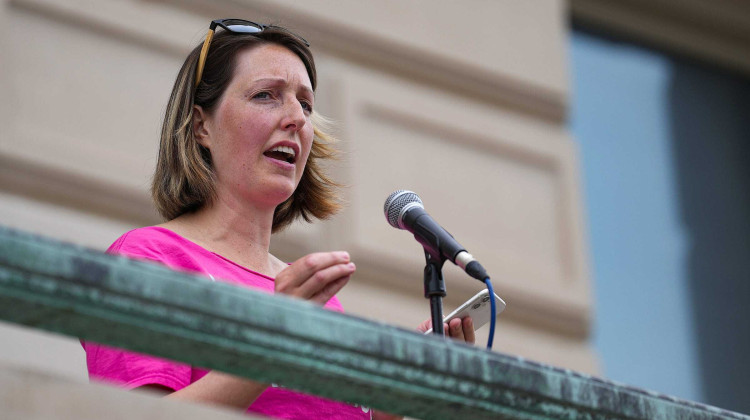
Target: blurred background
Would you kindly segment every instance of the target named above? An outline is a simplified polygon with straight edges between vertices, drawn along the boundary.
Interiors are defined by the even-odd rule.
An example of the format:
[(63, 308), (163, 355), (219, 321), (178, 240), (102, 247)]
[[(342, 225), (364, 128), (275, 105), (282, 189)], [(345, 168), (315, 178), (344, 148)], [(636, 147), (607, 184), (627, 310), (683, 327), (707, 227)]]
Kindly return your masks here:
[[(342, 157), (330, 170), (345, 185), (346, 210), (328, 222), (295, 225), (274, 239), (273, 252), (290, 261), (311, 251), (345, 249), (351, 251), (359, 271), (339, 297), (350, 313), (412, 328), (429, 317), (429, 304), (422, 296), (423, 251), (410, 235), (387, 226), (382, 213), (383, 200), (395, 189), (411, 189), (421, 195), (427, 210), (488, 268), (497, 292), (509, 305), (498, 321), (495, 350), (750, 414), (750, 309), (750, 52), (750, 3), (727, 0), (558, 0), (438, 1), (214, 0), (0, 0), (0, 223), (102, 250), (128, 229), (159, 223), (147, 193), (157, 149), (161, 118), (177, 71), (189, 49), (201, 42), (212, 18), (237, 17), (283, 25), (310, 40), (319, 70), (316, 110), (335, 120)], [(86, 382), (85, 355), (77, 340), (0, 323), (0, 365), (25, 367)], [(447, 265), (445, 311), (450, 311), (483, 287)], [(479, 331), (478, 346), (486, 340), (486, 327)]]

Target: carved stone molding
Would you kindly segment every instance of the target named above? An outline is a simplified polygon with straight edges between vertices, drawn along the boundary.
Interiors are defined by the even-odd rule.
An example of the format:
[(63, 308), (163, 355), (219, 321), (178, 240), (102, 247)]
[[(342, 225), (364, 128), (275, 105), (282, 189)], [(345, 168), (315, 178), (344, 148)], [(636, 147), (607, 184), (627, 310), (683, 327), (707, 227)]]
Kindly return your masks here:
[[(567, 92), (564, 86), (550, 87), (549, 83), (539, 83), (505, 72), (503, 68), (492, 68), (454, 54), (450, 55), (441, 54), (440, 49), (427, 49), (418, 47), (395, 36), (388, 37), (367, 28), (361, 23), (347, 22), (345, 18), (334, 14), (328, 15), (310, 12), (311, 6), (298, 5), (290, 6), (289, 2), (254, 0), (217, 0), (210, 3), (202, 0), (152, 0), (156, 3), (163, 2), (207, 15), (223, 15), (234, 13), (259, 15), (273, 21), (283, 17), (283, 22), (301, 32), (314, 43), (316, 48), (341, 55), (365, 65), (455, 92), (469, 95), (478, 100), (512, 109), (541, 118), (563, 124), (567, 114)], [(496, 13), (502, 13), (503, 7), (489, 6)], [(488, 49), (485, 54), (492, 55), (496, 53)], [(429, 7), (440, 8), (441, 4), (434, 4)], [(558, 23), (554, 16), (549, 23)], [(465, 17), (470, 18), (471, 14), (468, 10)], [(497, 42), (507, 41), (498, 38)]]
[[(198, 19), (187, 13), (179, 13), (173, 8), (164, 7), (150, 2), (134, 1), (108, 1), (74, 0), (65, 1), (55, 0), (7, 0), (8, 7), (45, 17), (60, 22), (66, 22), (74, 26), (86, 28), (94, 32), (134, 43), (164, 53), (181, 57), (189, 50), (192, 41), (196, 42), (199, 35), (194, 32), (192, 23), (197, 27)], [(191, 23), (191, 17), (196, 20)]]
[(717, 64), (731, 70), (750, 75), (750, 3), (744, 1), (722, 0), (705, 1), (701, 0), (570, 0), (570, 8), (573, 21), (584, 26), (631, 38), (690, 57)]
[(109, 182), (102, 181), (78, 174), (66, 169), (57, 168), (0, 153), (0, 190), (42, 201), (58, 204), (90, 213), (95, 213), (140, 225), (148, 225), (159, 223), (159, 219), (146, 192)]

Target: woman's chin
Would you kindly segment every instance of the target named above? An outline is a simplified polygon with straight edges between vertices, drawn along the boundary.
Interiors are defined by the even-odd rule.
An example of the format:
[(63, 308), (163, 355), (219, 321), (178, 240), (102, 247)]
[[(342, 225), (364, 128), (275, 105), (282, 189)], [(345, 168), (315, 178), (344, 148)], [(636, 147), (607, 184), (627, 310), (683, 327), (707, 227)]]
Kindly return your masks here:
[(260, 200), (274, 207), (286, 201), (290, 197), (292, 196), (296, 188), (296, 183), (287, 180), (286, 182), (275, 182), (267, 184), (261, 189), (260, 194), (253, 194), (254, 198), (250, 198), (253, 200)]

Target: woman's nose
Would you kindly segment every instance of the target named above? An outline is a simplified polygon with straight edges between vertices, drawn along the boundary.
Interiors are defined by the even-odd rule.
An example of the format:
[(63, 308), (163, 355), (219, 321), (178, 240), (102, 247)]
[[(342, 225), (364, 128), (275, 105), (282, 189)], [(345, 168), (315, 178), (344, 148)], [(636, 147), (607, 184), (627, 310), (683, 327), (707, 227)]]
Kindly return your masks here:
[(302, 104), (295, 98), (290, 100), (286, 101), (284, 109), (285, 109), (285, 115), (282, 124), (285, 129), (294, 130), (299, 130), (306, 124), (307, 120)]

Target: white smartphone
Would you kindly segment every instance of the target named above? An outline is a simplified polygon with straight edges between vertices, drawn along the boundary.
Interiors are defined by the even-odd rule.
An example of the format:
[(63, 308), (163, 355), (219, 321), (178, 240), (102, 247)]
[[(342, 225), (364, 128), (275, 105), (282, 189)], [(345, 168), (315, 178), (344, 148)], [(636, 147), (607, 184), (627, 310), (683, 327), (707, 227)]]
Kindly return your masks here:
[[(455, 310), (445, 317), (443, 322), (448, 322), (455, 318), (462, 318), (469, 316), (472, 318), (474, 329), (477, 330), (487, 323), (491, 317), (491, 311), (489, 293), (487, 289), (484, 289), (465, 302)], [(495, 294), (496, 306), (496, 315), (498, 315), (505, 309), (506, 303), (500, 297)], [(433, 329), (429, 329), (425, 334), (431, 334)]]

